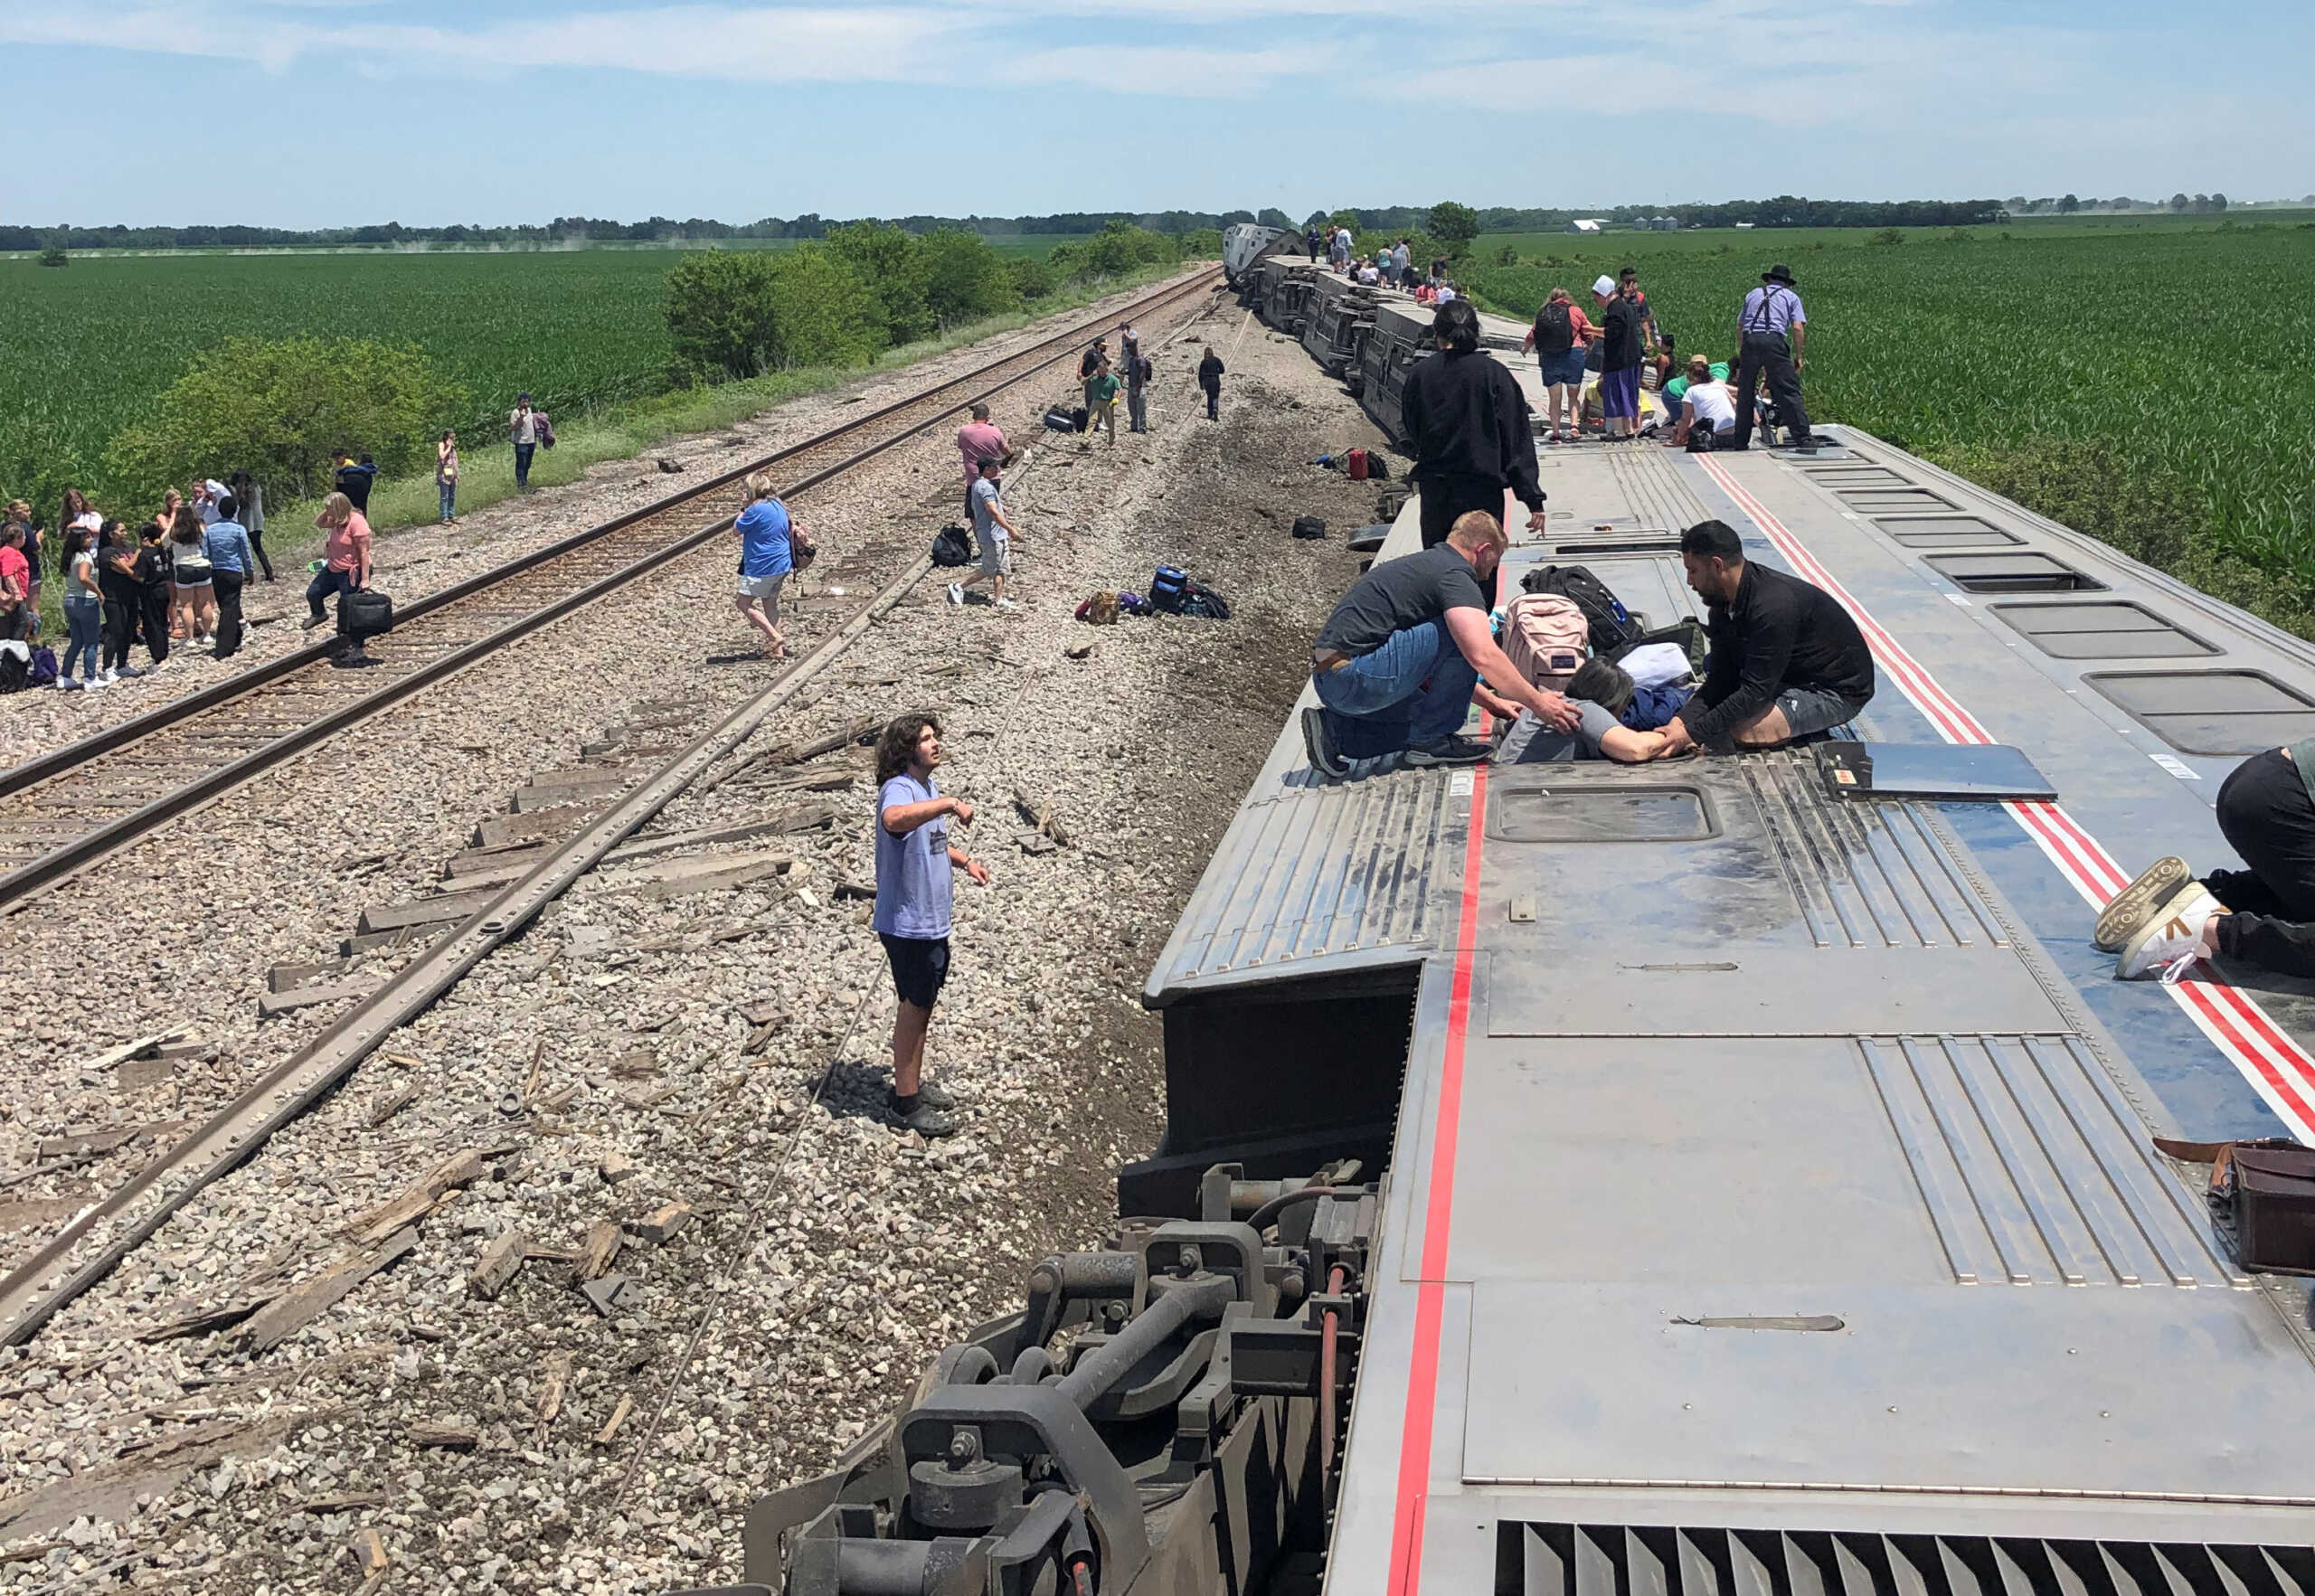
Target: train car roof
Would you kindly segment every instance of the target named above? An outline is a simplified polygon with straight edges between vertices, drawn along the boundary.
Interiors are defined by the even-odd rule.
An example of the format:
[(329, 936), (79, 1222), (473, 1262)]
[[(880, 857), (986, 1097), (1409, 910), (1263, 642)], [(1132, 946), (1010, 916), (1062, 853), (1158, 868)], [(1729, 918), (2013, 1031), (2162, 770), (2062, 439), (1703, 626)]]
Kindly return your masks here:
[[(2190, 1170), (2152, 1152), (2150, 1135), (2315, 1137), (2315, 987), (2238, 968), (2171, 986), (2119, 982), (2088, 940), (2097, 907), (2146, 862), (2178, 851), (2199, 869), (2233, 862), (2211, 813), (2218, 784), (2242, 758), (2315, 732), (2315, 649), (2256, 619), (1850, 428), (1819, 453), (1692, 457), (1645, 442), (1545, 449), (1550, 530), (1516, 537), (1502, 586), (1535, 562), (1581, 562), (1658, 622), (1692, 612), (1672, 540), (1707, 515), (1737, 527), (1751, 556), (1833, 590), (1866, 628), (1881, 685), (1855, 732), (1871, 743), (2022, 748), (2058, 795), (2055, 802), (1855, 801), (1837, 796), (1810, 750), (1629, 768), (1595, 763), (1317, 779), (1290, 720), (1153, 973), (1144, 1000), (1158, 1008), (1309, 975), (1420, 969), (1414, 1024), (1328, 1590), (1679, 1591), (1678, 1559), (1791, 1558), (1752, 1589), (1815, 1592), (1880, 1556), (1879, 1590), (1915, 1588), (1895, 1566), (1939, 1557), (1994, 1590), (2023, 1547), (2112, 1547), (2107, 1566), (2155, 1570), (2148, 1544), (2304, 1545), (2315, 1503), (2315, 1348), (2305, 1288), (2242, 1273), (2215, 1232)], [(2308, 1581), (2301, 1553), (2241, 1554)], [(1411, 508), (1383, 556), (1415, 546)], [(2045, 1569), (2034, 1589), (2081, 1589)]]

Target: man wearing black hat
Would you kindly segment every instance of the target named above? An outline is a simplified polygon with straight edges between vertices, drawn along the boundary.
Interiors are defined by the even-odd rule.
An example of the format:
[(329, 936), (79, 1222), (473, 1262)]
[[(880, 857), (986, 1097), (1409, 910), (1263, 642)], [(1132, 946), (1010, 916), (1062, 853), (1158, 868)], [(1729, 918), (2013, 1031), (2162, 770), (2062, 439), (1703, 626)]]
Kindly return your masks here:
[(1771, 398), (1797, 447), (1811, 447), (1809, 425), (1802, 401), (1800, 378), (1806, 332), (1806, 316), (1788, 266), (1780, 263), (1762, 274), (1762, 287), (1749, 291), (1743, 301), (1738, 331), (1740, 354), (1734, 385), (1737, 393), (1736, 420), (1732, 443), (1722, 447), (1747, 449), (1753, 425), (1755, 395), (1760, 378), (1765, 376)]

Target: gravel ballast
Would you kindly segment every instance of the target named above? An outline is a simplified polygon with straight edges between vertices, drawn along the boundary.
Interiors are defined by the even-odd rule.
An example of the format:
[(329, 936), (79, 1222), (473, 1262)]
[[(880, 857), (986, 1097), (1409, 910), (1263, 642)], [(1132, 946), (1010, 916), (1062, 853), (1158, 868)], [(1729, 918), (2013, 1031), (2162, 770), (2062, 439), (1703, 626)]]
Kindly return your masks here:
[[(941, 1344), (1015, 1303), (1029, 1264), (1106, 1229), (1117, 1167), (1155, 1143), (1163, 1115), (1158, 1027), (1136, 1001), (1142, 979), (1306, 675), (1309, 639), (1357, 567), (1339, 532), (1374, 519), (1376, 491), (1309, 463), (1380, 439), (1337, 384), (1227, 304), (1157, 358), (1152, 436), (1079, 445), (1033, 430), (1033, 414), (1075, 387), (1066, 373), (1010, 396), (997, 420), (1035, 454), (1013, 489), (1018, 611), (949, 605), (940, 579), (920, 582), (746, 746), (750, 755), (916, 706), (941, 713), (950, 758), (942, 780), (978, 807), (957, 839), (993, 871), (987, 889), (959, 880), (955, 968), (932, 1026), (930, 1069), (963, 1100), (961, 1134), (927, 1146), (881, 1120), (893, 999), (865, 905), (842, 889), (872, 879), (868, 750), (849, 745), (793, 768), (767, 761), (670, 805), (646, 836), (733, 826), (827, 803), (827, 825), (717, 845), (738, 865), (785, 868), (695, 892), (671, 853), (596, 872), (359, 1069), (345, 1087), (207, 1191), (27, 1348), (0, 1354), (0, 1391), (14, 1397), (1, 1465), (0, 1592), (102, 1572), (152, 1588), (239, 1592), (358, 1590), (383, 1558), (382, 1590), (652, 1591), (737, 1579), (742, 1510), (759, 1493), (814, 1472), (898, 1402)], [(515, 647), (500, 665), (429, 693), (56, 893), (0, 929), (20, 976), (57, 1001), (6, 1022), (16, 1113), (0, 1130), (0, 1171), (24, 1176), (69, 1131), (187, 1119), (344, 1014), (345, 1001), (258, 1021), (267, 967), (320, 960), (366, 907), (419, 894), (506, 791), (629, 722), (685, 718), (676, 702), (733, 703), (771, 680), (771, 666), (704, 659), (743, 646), (725, 552), (710, 551)], [(798, 507), (826, 549), (812, 586), (873, 591), (955, 511), (955, 454), (943, 437), (894, 453)], [(1158, 618), (1093, 628), (1071, 613), (1096, 588), (1143, 589), (1157, 562), (1180, 563), (1231, 598), (1231, 622)], [(176, 1025), (215, 1052), (134, 1091), (73, 1067), (113, 1043)], [(267, 1346), (285, 1310), (161, 1341), (136, 1337), (330, 1275), (348, 1289)], [(0, 1191), (0, 1202), (82, 1202), (172, 1131)], [(1222, 423), (1207, 424), (1189, 375), (1206, 340), (1231, 363)], [(799, 655), (849, 612), (826, 593), (804, 600)], [(605, 1277), (629, 1281), (600, 1312), (574, 1285), (617, 1236)], [(524, 1261), (494, 1295), (468, 1281), (491, 1250)], [(1017, 791), (1049, 808), (1066, 845), (1036, 835), (1012, 802)], [(430, 1203), (381, 1212), (468, 1151)], [(0, 1237), (11, 1261), (53, 1230), (54, 1219)], [(1328, 541), (1290, 540), (1296, 515), (1325, 517)]]

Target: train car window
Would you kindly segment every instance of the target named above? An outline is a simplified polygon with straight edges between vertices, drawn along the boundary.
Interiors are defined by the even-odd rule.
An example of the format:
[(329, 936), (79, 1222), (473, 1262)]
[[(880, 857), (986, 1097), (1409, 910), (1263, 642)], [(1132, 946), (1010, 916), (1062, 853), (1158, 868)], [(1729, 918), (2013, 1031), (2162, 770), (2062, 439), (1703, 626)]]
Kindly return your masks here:
[(2189, 633), (2141, 605), (2127, 600), (2064, 603), (2011, 603), (1990, 606), (1992, 612), (2053, 657), (2074, 659), (2197, 657), (2216, 655), (2223, 650)]
[(1947, 548), (2021, 546), (2025, 540), (1975, 517), (1956, 515), (1952, 516), (1913, 516), (1876, 519), (1875, 525), (1904, 546), (1928, 549)]
[(2022, 552), (2014, 553), (1997, 552), (1931, 556), (1926, 562), (1966, 591), (1993, 592), (2103, 590), (2105, 584), (2046, 554)]
[(2260, 672), (2243, 670), (2099, 673), (2084, 677), (2098, 691), (2179, 751), (2211, 756), (2237, 756), (2255, 753), (2315, 734), (2315, 702)]
[(1719, 830), (1703, 794), (1697, 788), (1595, 784), (1557, 775), (1547, 787), (1508, 776), (1491, 787), (1488, 804), (1488, 835), (1510, 842), (1583, 843), (1704, 841)]

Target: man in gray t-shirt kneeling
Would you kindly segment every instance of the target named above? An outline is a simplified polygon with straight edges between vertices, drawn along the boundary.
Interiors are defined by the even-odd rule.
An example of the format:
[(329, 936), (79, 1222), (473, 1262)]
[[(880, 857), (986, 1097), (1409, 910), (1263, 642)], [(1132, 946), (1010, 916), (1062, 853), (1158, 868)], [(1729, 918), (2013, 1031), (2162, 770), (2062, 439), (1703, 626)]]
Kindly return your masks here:
[(1010, 574), (1009, 543), (1014, 529), (1004, 509), (1000, 488), (1002, 460), (983, 458), (970, 492), (971, 515), (978, 554), (975, 571), (948, 588), (949, 602), (962, 606), (966, 590), (987, 579), (996, 606), (1002, 609), (1016, 609), (1016, 602), (1004, 596), (1005, 579)]

